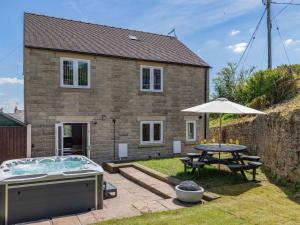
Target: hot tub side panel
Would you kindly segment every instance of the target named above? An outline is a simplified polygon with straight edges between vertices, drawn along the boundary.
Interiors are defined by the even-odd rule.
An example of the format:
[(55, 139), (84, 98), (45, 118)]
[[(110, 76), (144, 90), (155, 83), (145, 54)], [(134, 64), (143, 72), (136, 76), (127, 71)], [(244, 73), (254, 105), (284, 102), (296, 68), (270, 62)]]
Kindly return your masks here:
[(8, 193), (8, 223), (11, 224), (31, 221), (50, 218), (60, 216), (88, 211), (95, 208), (95, 180), (91, 179), (87, 180), (71, 181), (66, 180), (63, 183), (55, 182), (44, 184), (43, 183), (34, 185), (30, 184), (22, 184), (18, 186), (10, 186)]
[(1, 225), (5, 225), (5, 185), (0, 185), (0, 223)]

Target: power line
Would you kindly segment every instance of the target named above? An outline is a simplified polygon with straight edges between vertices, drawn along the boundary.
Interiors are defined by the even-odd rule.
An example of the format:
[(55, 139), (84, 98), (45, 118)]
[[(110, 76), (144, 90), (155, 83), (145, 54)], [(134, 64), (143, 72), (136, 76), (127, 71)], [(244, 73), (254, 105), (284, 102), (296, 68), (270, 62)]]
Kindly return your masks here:
[(296, 5), (300, 6), (300, 3), (284, 2), (272, 2), (274, 1), (270, 2), (273, 4), (277, 4), (288, 5)]
[[(289, 4), (285, 5), (275, 16), (274, 15), (272, 19), (274, 19), (279, 16), (282, 12), (290, 6)], [(293, 3), (292, 2), (294, 1), (292, 0), (288, 3)]]
[(279, 36), (281, 40), (282, 45), (285, 53), (285, 55), (289, 64), (291, 64), (290, 61), (286, 48), (284, 42), (280, 31), (277, 23), (275, 19), (274, 21), (276, 25), (276, 29), (278, 32)]
[(243, 62), (242, 69), (244, 69), (245, 64), (247, 60), (249, 54), (254, 42), (255, 38), (255, 37), (254, 35), (253, 40), (250, 44), (249, 49), (246, 54)]
[(4, 61), (6, 59), (18, 49), (22, 44), (22, 42), (20, 43), (14, 48), (4, 56), (5, 57), (0, 58), (0, 63)]
[(236, 69), (237, 69), (242, 60), (244, 56), (252, 41), (254, 41), (255, 37), (255, 35), (259, 27), (264, 16), (266, 12), (266, 8), (265, 8), (261, 17), (260, 16), (260, 20), (259, 20), (253, 33), (251, 36), (251, 37), (245, 49), (238, 62), (235, 68)]
[(267, 41), (266, 39), (263, 52), (261, 61), (260, 66), (260, 68), (262, 68), (265, 57), (265, 55), (267, 48)]

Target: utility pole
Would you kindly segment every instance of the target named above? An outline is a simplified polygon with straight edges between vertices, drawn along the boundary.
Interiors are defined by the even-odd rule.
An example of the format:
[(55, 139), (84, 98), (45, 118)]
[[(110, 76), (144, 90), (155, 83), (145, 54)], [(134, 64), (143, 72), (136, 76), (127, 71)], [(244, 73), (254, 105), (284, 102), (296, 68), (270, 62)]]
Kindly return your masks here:
[(266, 4), (267, 14), (267, 24), (268, 40), (268, 69), (272, 69), (272, 29), (271, 12), (271, 0), (267, 0)]

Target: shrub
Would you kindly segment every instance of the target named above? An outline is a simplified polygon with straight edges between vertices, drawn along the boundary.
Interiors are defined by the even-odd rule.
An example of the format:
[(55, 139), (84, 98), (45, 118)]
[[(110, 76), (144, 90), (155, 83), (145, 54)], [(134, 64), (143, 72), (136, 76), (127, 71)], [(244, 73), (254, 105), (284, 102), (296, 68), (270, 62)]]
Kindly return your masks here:
[[(245, 104), (250, 104), (255, 102), (258, 103), (262, 103), (266, 104), (265, 106), (276, 104), (293, 97), (296, 95), (296, 82), (294, 78), (293, 74), (288, 71), (288, 68), (280, 67), (272, 70), (259, 71), (255, 73), (246, 81), (246, 85), (244, 89), (244, 93), (246, 100)], [(256, 100), (254, 99), (259, 98)]]
[(271, 70), (261, 70), (253, 73), (253, 68), (246, 70), (242, 70), (238, 75), (236, 72), (235, 64), (230, 63), (220, 71), (214, 81), (215, 83), (216, 97), (225, 97), (231, 100), (254, 108), (263, 109), (296, 96), (297, 92), (297, 82), (295, 78), (300, 75), (300, 65), (283, 65)]
[(250, 107), (258, 109), (264, 109), (270, 106), (270, 102), (267, 99), (266, 95), (261, 95), (263, 96), (259, 96), (253, 99), (248, 105)]

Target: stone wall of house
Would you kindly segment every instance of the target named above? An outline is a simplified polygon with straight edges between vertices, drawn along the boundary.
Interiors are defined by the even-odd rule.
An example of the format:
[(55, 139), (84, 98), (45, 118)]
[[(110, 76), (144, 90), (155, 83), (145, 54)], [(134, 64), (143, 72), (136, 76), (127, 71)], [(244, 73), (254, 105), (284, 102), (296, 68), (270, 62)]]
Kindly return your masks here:
[[(172, 146), (173, 140), (181, 140), (188, 148), (190, 143), (185, 143), (186, 135), (186, 120), (191, 119), (197, 120), (197, 138), (203, 137), (204, 131), (204, 117), (199, 119), (198, 115), (179, 112), (181, 109), (203, 103), (205, 99), (205, 84), (206, 68), (162, 63), (154, 63), (136, 60), (131, 60), (72, 53), (24, 48), (24, 82), (25, 114), (26, 122), (32, 124), (32, 156), (46, 156), (55, 154), (55, 124), (61, 122), (89, 122), (91, 127), (91, 158), (99, 162), (113, 159), (114, 137), (113, 119), (116, 119), (116, 150), (119, 143), (127, 143), (129, 158), (142, 158), (156, 155), (158, 152), (162, 155), (172, 154)], [(91, 88), (85, 89), (64, 88), (60, 87), (60, 57), (87, 59), (91, 61)], [(164, 89), (162, 93), (149, 93), (140, 91), (140, 65), (150, 65), (163, 67)], [(164, 128), (163, 144), (153, 145), (140, 145), (140, 124), (141, 120), (162, 120)]]
[[(256, 118), (229, 125), (224, 126), (222, 134), (223, 138), (227, 143), (230, 138), (235, 140), (239, 139), (241, 144), (243, 144), (247, 146), (249, 152), (261, 156), (262, 161), (266, 167), (270, 168), (274, 172), (281, 177), (285, 177), (292, 181), (300, 181), (300, 109), (296, 109), (291, 111), (283, 113), (278, 112), (270, 113), (266, 115), (257, 116)], [(218, 137), (219, 128), (211, 128), (209, 131), (210, 138), (214, 137)]]

